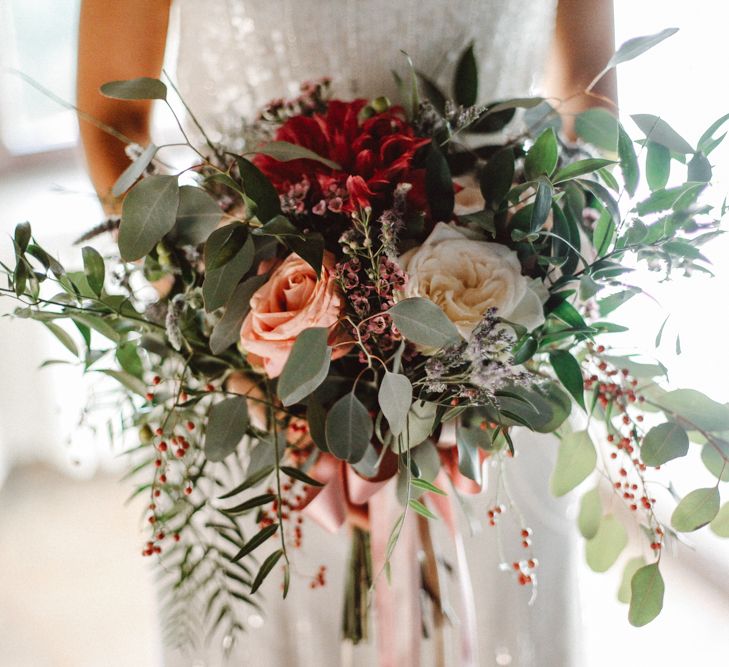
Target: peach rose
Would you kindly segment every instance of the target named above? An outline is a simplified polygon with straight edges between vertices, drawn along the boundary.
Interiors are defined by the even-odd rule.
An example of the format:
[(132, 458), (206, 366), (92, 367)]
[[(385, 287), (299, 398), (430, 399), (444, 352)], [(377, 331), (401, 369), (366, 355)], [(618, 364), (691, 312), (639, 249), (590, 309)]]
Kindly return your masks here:
[[(241, 345), (247, 352), (260, 358), (265, 372), (271, 378), (277, 377), (281, 372), (297, 337), (304, 329), (315, 327), (329, 328), (331, 345), (344, 337), (340, 325), (340, 313), (343, 307), (343, 300), (333, 275), (334, 259), (328, 251), (324, 257), (320, 280), (307, 262), (295, 254), (289, 255), (273, 272), (269, 279), (252, 297), (250, 303), (251, 309), (243, 323), (241, 331)], [(347, 353), (348, 346), (334, 347), (332, 358), (336, 359)]]

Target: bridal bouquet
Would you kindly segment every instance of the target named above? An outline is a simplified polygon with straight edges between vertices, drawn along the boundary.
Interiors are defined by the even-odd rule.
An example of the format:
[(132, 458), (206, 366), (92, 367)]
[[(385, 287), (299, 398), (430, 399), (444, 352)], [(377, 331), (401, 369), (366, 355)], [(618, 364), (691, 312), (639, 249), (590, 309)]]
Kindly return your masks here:
[[(720, 508), (719, 482), (729, 480), (729, 409), (690, 389), (668, 390), (663, 366), (610, 352), (609, 335), (624, 331), (612, 313), (642, 291), (629, 280), (639, 262), (662, 274), (710, 272), (701, 246), (720, 233), (711, 208), (700, 201), (713, 172), (708, 157), (725, 135), (716, 136), (727, 115), (691, 145), (657, 115), (632, 116), (642, 135), (633, 140), (613, 113), (595, 108), (576, 116), (577, 146), (561, 139), (557, 110), (541, 97), (478, 105), (475, 60), (470, 46), (461, 55), (451, 96), (414, 68), (401, 82), (403, 101), (330, 99), (327, 80), (304, 85), (298, 99), (274, 101), (240, 135), (241, 150), (184, 140), (199, 158), (186, 170), (172, 174), (158, 159), (165, 146), (129, 147), (134, 160), (115, 186), (115, 195), (125, 194), (121, 218), (103, 226), (118, 229), (119, 256), (104, 257), (91, 246), (82, 247), (83, 271), (66, 270), (21, 223), (14, 234), (15, 266), (4, 266), (10, 292), (25, 303), (15, 315), (41, 321), (89, 373), (102, 373), (118, 381), (128, 400), (120, 402), (125, 432), (137, 440), (128, 453), (137, 494), (147, 495), (149, 536), (142, 554), (159, 559), (171, 594), (171, 633), (190, 635), (192, 611), (200, 612), (198, 628), (223, 629), (229, 645), (244, 626), (239, 608), (258, 604), (255, 593), (267, 577), (279, 577), (284, 595), (304, 577), (291, 568), (311, 518), (333, 531), (348, 523), (353, 546), (345, 599), (344, 634), (355, 642), (367, 636), (368, 589), (407, 574), (388, 565), (403, 533), (414, 520), (425, 528), (439, 517), (456, 536), (452, 499), (484, 492), (493, 500), (482, 521), (516, 546), (521, 555), (502, 565), (520, 586), (536, 586), (539, 554), (504, 489), (483, 488), (484, 467), (509, 467), (515, 428), (557, 435), (561, 441), (550, 490), (562, 496), (594, 476), (610, 482), (585, 490), (578, 515), (589, 565), (598, 572), (610, 569), (628, 544), (627, 524), (639, 525), (643, 543), (627, 563), (621, 593), (633, 625), (648, 624), (661, 610), (664, 586), (659, 567), (663, 550), (674, 538), (709, 524), (718, 535), (729, 536), (729, 504)], [(659, 519), (651, 477), (659, 466), (676, 467), (694, 447), (717, 483), (677, 497), (669, 521)], [(118, 99), (168, 99), (163, 81), (144, 78), (105, 84), (101, 93)], [(632, 39), (617, 51), (607, 69), (639, 54), (668, 35)], [(422, 581), (435, 610), (439, 610), (438, 585), (429, 579), (426, 539)], [(314, 589), (327, 580), (324, 566), (306, 581)], [(681, 183), (667, 188), (669, 175), (681, 172)]]

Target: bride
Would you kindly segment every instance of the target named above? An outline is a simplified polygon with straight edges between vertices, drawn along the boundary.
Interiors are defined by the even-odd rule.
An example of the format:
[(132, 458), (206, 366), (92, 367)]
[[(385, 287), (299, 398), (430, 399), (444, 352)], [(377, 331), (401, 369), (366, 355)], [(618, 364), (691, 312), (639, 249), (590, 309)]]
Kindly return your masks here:
[[(179, 12), (179, 51), (176, 75), (183, 98), (214, 139), (224, 140), (269, 100), (296, 94), (299, 82), (331, 76), (334, 95), (345, 99), (385, 94), (398, 99), (390, 69), (403, 61), (401, 50), (410, 54), (418, 69), (439, 82), (450, 80), (457, 56), (473, 41), (480, 74), (479, 103), (527, 95), (538, 89), (543, 95), (570, 101), (560, 106), (566, 138), (572, 138), (572, 116), (586, 107), (615, 100), (615, 80), (607, 76), (591, 97), (579, 94), (607, 61), (614, 50), (611, 0), (334, 0), (127, 0), (83, 0), (80, 21), (78, 79), (78, 107), (142, 145), (149, 143), (150, 103), (120, 102), (100, 96), (98, 86), (110, 80), (160, 76), (171, 11)], [(498, 567), (513, 547), (508, 536), (499, 541), (493, 529), (463, 530), (476, 611), (475, 645), (470, 664), (559, 667), (580, 664), (574, 530), (562, 504), (550, 499), (547, 485), (556, 447), (553, 441), (524, 433), (516, 445), (529, 453), (508, 464), (509, 495), (533, 531), (534, 548), (540, 559), (538, 595), (531, 605), (528, 593)], [(311, 591), (302, 582), (284, 604), (272, 588), (266, 598), (268, 615), (249, 614), (249, 629), (233, 653), (229, 664), (275, 666), (377, 664), (372, 646), (341, 653), (339, 638), (341, 594), (348, 544), (344, 530), (332, 535), (309, 525), (301, 568), (328, 567), (328, 587)], [(91, 124), (81, 122), (81, 133), (91, 179), (107, 213), (117, 213), (120, 203), (110, 195), (112, 185), (128, 163), (123, 144)], [(211, 643), (205, 655), (167, 654), (167, 665), (222, 665), (222, 647)], [(484, 525), (487, 508), (478, 505), (470, 512)], [(402, 611), (398, 633), (408, 635), (408, 616)]]

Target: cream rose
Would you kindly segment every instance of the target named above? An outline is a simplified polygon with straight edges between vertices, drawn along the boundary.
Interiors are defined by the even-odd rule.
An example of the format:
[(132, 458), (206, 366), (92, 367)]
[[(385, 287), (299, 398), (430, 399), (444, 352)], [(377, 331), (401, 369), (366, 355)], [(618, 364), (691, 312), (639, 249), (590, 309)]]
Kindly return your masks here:
[(398, 262), (409, 277), (403, 295), (407, 297), (424, 297), (438, 304), (466, 339), (481, 320), (488, 308), (495, 307), (500, 318), (522, 325), (530, 330), (542, 324), (544, 319), (539, 281), (532, 281), (521, 274), (521, 265), (515, 252), (500, 244), (476, 239), (468, 230), (444, 223), (438, 223), (426, 241), (420, 246), (404, 254)]
[[(334, 343), (342, 336), (340, 317), (343, 301), (333, 274), (334, 260), (330, 253), (326, 253), (319, 281), (311, 266), (296, 254), (291, 254), (274, 270), (269, 279), (251, 298), (250, 311), (243, 322), (240, 339), (242, 348), (251, 354), (259, 357), (264, 370), (270, 378), (277, 377), (281, 372), (298, 335), (307, 328), (318, 327), (331, 329), (330, 342)], [(335, 359), (346, 354), (348, 347), (335, 347), (331, 358)]]

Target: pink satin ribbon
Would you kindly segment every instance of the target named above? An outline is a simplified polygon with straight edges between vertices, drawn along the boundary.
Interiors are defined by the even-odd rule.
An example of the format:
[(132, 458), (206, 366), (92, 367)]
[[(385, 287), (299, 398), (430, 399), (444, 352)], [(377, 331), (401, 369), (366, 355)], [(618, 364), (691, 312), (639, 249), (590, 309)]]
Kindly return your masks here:
[[(374, 574), (380, 573), (384, 565), (389, 537), (403, 509), (396, 498), (394, 472), (383, 479), (373, 480), (362, 478), (347, 463), (323, 453), (308, 474), (325, 485), (320, 488), (308, 488), (303, 513), (331, 532), (336, 532), (348, 519), (355, 524), (369, 523)], [(420, 576), (416, 566), (419, 542), (415, 515), (409, 512), (402, 527), (397, 546), (389, 561), (393, 576), (389, 583), (383, 573), (376, 582), (375, 591), (379, 663), (381, 667), (419, 667), (422, 623), (419, 594)], [(451, 497), (428, 493), (425, 500), (443, 519), (455, 543), (462, 608), (461, 641), (461, 666), (477, 667), (475, 606), (463, 541), (457, 529)], [(449, 480), (458, 491), (468, 494), (480, 493), (482, 486), (462, 475), (458, 469), (457, 451), (455, 447), (440, 447), (439, 452), (443, 466), (435, 483), (445, 490)]]

